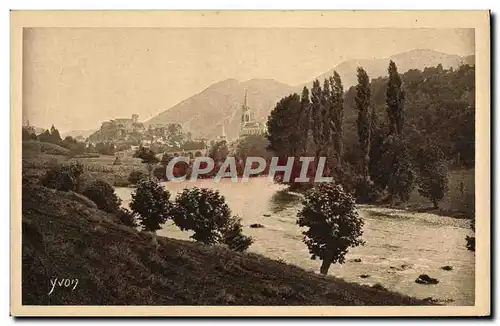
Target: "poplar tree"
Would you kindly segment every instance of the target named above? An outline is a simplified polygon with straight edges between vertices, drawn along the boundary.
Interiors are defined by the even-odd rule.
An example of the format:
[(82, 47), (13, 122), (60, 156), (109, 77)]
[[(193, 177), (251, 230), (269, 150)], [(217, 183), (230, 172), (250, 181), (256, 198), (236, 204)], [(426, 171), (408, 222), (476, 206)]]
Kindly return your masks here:
[(388, 67), (389, 79), (387, 86), (386, 94), (386, 98), (387, 110), (389, 122), (389, 133), (394, 134), (401, 135), (404, 123), (404, 98), (405, 100), (404, 92), (402, 89), (402, 82), (399, 74), (398, 73), (396, 64), (391, 60)]
[(357, 125), (358, 137), (361, 153), (361, 164), (364, 183), (367, 184), (369, 180), (369, 172), (368, 168), (370, 148), (371, 122), (370, 111), (370, 100), (371, 94), (369, 78), (366, 72), (362, 67), (357, 67), (357, 74), (358, 84), (356, 87), (356, 96), (355, 98), (356, 108), (358, 112)]

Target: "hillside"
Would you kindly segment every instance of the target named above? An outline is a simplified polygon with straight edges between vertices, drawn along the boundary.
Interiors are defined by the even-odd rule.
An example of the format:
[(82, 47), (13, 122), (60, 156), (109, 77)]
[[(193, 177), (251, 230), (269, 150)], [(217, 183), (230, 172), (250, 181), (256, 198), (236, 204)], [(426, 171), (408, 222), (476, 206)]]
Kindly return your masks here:
[[(180, 123), (196, 137), (203, 137), (210, 138), (221, 134), (223, 123), (229, 139), (237, 137), (239, 129), (241, 107), (246, 89), (248, 93), (248, 104), (256, 113), (256, 118), (265, 122), (270, 112), (281, 98), (293, 92), (300, 93), (304, 86), (311, 87), (313, 81), (293, 86), (284, 84), (272, 79), (253, 79), (242, 83), (233, 79), (228, 79), (214, 84), (203, 91), (166, 110), (145, 123), (147, 127), (149, 123)], [(345, 61), (317, 77), (322, 83), (325, 78), (332, 76), (334, 69), (340, 74), (345, 90), (357, 83), (356, 70), (358, 66), (364, 67), (371, 79), (387, 75), (387, 67), (391, 59), (397, 63), (399, 72), (403, 73), (411, 69), (418, 69), (422, 70), (426, 67), (434, 67), (440, 64), (446, 69), (459, 67), (463, 63), (474, 64), (474, 56), (463, 57), (430, 50), (419, 49), (401, 53), (386, 58), (356, 59)]]
[(253, 79), (242, 83), (233, 79), (228, 79), (212, 85), (198, 94), (194, 95), (146, 122), (145, 125), (154, 124), (179, 123), (187, 130), (191, 131), (194, 137), (202, 137), (211, 138), (221, 134), (223, 123), (228, 138), (234, 138), (238, 136), (241, 116), (241, 106), (244, 100), (245, 92), (247, 92), (248, 104), (254, 111), (257, 120), (265, 120), (270, 110), (281, 97), (293, 91), (293, 87), (270, 79)]
[[(271, 260), (259, 255), (236, 253), (221, 247), (209, 247), (189, 242), (158, 237), (159, 247), (155, 249), (147, 235), (136, 230), (116, 223), (113, 216), (97, 209), (95, 205), (83, 196), (71, 192), (65, 193), (28, 183), (23, 186), (22, 212), (22, 303), (28, 305), (264, 305), (420, 305), (428, 303), (381, 289), (349, 283), (332, 277), (325, 277), (308, 272), (294, 266)], [(70, 287), (55, 286), (52, 293), (48, 295), (55, 278), (75, 280)]]
[[(322, 81), (326, 78), (332, 76), (333, 71), (337, 71), (341, 77), (345, 89), (356, 84), (357, 84), (357, 67), (362, 66), (366, 71), (370, 78), (375, 78), (387, 75), (387, 70), (390, 60), (394, 61), (398, 67), (398, 72), (403, 73), (411, 69), (417, 69), (422, 70), (426, 67), (434, 67), (441, 64), (445, 70), (451, 67), (456, 68), (463, 64), (474, 64), (474, 56), (463, 57), (456, 55), (448, 54), (436, 51), (424, 49), (417, 49), (411, 51), (400, 53), (387, 58), (359, 59), (345, 61), (314, 79)], [(310, 87), (314, 81), (301, 85)]]

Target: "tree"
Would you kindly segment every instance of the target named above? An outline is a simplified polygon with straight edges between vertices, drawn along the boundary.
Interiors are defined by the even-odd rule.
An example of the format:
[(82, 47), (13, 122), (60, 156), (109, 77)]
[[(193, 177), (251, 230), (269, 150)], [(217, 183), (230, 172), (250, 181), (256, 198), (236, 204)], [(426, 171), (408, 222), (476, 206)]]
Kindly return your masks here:
[(247, 157), (260, 157), (266, 159), (272, 158), (272, 153), (268, 149), (270, 144), (266, 136), (260, 135), (249, 135), (241, 139), (240, 139), (236, 145), (236, 151), (235, 156), (245, 162)]
[(246, 236), (242, 234), (242, 226), (240, 218), (233, 217), (223, 231), (223, 238), (222, 242), (227, 245), (230, 250), (242, 252), (247, 250), (252, 243), (254, 242), (253, 238)]
[(147, 176), (146, 174), (140, 171), (136, 170), (133, 170), (129, 175), (128, 180), (130, 183), (131, 184), (136, 184), (143, 178)]
[(101, 180), (98, 180), (93, 182), (84, 190), (82, 194), (93, 201), (99, 209), (103, 210), (109, 213), (113, 213), (117, 211), (121, 203), (121, 199), (118, 198), (113, 187), (106, 182)]
[(133, 156), (133, 157), (140, 158), (142, 163), (145, 163), (150, 174), (151, 174), (153, 167), (153, 165), (159, 162), (159, 160), (156, 156), (156, 153), (152, 150), (149, 148), (145, 148), (147, 147), (140, 146), (136, 151)]
[(323, 93), (319, 82), (320, 81), (316, 80), (313, 82), (313, 86), (311, 90), (311, 107), (312, 125), (314, 126), (312, 129), (312, 138), (314, 145), (314, 149), (316, 161), (320, 157), (322, 149), (323, 143), (323, 112), (324, 108), (323, 106), (324, 102), (323, 97)]
[(306, 155), (310, 152), (311, 136), (312, 138), (311, 131), (311, 103), (309, 97), (309, 92), (308, 88), (304, 86), (301, 96), (300, 101), (300, 111), (298, 117), (299, 117), (298, 122), (298, 131), (301, 136), (302, 134), (301, 145), (301, 150), (302, 154)]
[(268, 138), (270, 145), (270, 149), (274, 151), (279, 157), (295, 157), (299, 152), (302, 146), (301, 142), (303, 135), (300, 134), (297, 117), (301, 110), (301, 100), (298, 94), (294, 93), (283, 98), (279, 101), (271, 112), (269, 116), (267, 124), (268, 132)]
[(28, 140), (37, 140), (37, 137), (34, 128), (30, 126), (23, 126), (22, 129), (22, 139), (23, 141)]
[(336, 155), (336, 169), (337, 169), (336, 173), (338, 177), (342, 178), (342, 171), (343, 149), (343, 130), (344, 108), (344, 91), (340, 75), (335, 70), (332, 77), (330, 77), (330, 81), (332, 96), (333, 107), (334, 106), (332, 123), (334, 127), (333, 138), (333, 148)]
[(358, 67), (357, 72), (358, 84), (356, 87), (356, 96), (355, 100), (358, 113), (357, 124), (358, 137), (361, 153), (361, 168), (364, 182), (367, 186), (370, 181), (369, 168), (370, 143), (371, 135), (370, 102), (371, 94), (369, 77), (366, 72), (362, 67)]
[(354, 197), (343, 190), (342, 186), (329, 183), (322, 183), (309, 190), (302, 201), (303, 207), (297, 214), (298, 218), (297, 223), (300, 227), (305, 227), (309, 228), (301, 233), (304, 235), (304, 241), (312, 255), (312, 259), (318, 257), (323, 261), (320, 270), (321, 274), (327, 274), (329, 268), (332, 263), (344, 263), (347, 252), (349, 247), (355, 247), (363, 244), (361, 237), (363, 233), (362, 229), (364, 222), (356, 211)]
[(139, 181), (135, 190), (132, 194), (132, 200), (130, 204), (130, 207), (133, 212), (138, 215), (139, 223), (143, 231), (151, 232), (155, 236), (157, 230), (161, 229), (161, 224), (165, 223), (169, 217), (172, 205), (169, 200), (170, 196), (168, 190), (164, 189), (156, 178), (152, 177), (146, 177)]
[(225, 161), (229, 153), (229, 149), (226, 141), (224, 140), (220, 140), (222, 141), (214, 142), (212, 145), (209, 150), (209, 157), (211, 157), (216, 163)]
[(172, 213), (172, 217), (176, 225), (182, 230), (192, 230), (194, 233), (191, 238), (204, 244), (211, 245), (222, 243), (228, 244), (231, 249), (246, 249), (252, 241), (241, 235), (241, 226), (238, 219), (231, 216), (231, 212), (222, 195), (216, 190), (195, 187), (190, 189), (185, 189), (177, 195)]
[(46, 187), (51, 188), (62, 191), (78, 191), (81, 183), (81, 176), (83, 173), (83, 165), (78, 162), (73, 162), (69, 165), (63, 165), (57, 164), (51, 167), (42, 178), (42, 184)]
[(386, 166), (392, 167), (388, 184), (388, 190), (391, 196), (391, 204), (394, 204), (395, 199), (398, 198), (403, 202), (408, 202), (411, 193), (414, 188), (416, 176), (407, 146), (404, 140), (395, 135), (392, 135), (387, 138), (385, 154)]
[(396, 64), (391, 60), (388, 67), (389, 79), (387, 84), (386, 97), (387, 110), (389, 121), (389, 133), (394, 134), (401, 135), (403, 130), (404, 118), (404, 111), (403, 113), (405, 96), (401, 86), (402, 86), (402, 82), (400, 77), (398, 73)]
[(50, 142), (56, 144), (61, 144), (62, 140), (59, 132), (54, 126), (54, 125), (51, 126), (50, 135)]
[(122, 224), (123, 224), (130, 227), (134, 227), (134, 228), (138, 226), (136, 220), (137, 219), (135, 213), (125, 208), (119, 208), (116, 212), (115, 214)]
[(438, 203), (443, 199), (448, 187), (448, 173), (446, 161), (444, 159), (444, 154), (436, 144), (431, 141), (429, 141), (427, 145), (419, 149), (417, 153), (417, 158), (418, 176), (417, 180), (419, 193), (423, 196), (431, 200), (435, 209), (438, 209)]

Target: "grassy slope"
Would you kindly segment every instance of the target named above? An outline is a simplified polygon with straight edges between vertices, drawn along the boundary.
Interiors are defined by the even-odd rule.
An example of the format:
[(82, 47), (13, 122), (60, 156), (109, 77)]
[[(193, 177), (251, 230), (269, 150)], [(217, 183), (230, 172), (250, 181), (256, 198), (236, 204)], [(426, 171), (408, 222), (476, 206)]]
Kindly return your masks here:
[[(159, 238), (159, 247), (155, 249), (147, 235), (116, 223), (112, 216), (95, 208), (94, 204), (84, 197), (73, 193), (62, 193), (33, 184), (26, 183), (23, 188), (23, 247), (23, 273), (22, 278), (23, 304), (45, 305), (49, 304), (104, 305), (108, 304), (151, 305), (222, 305), (226, 304), (243, 305), (406, 305), (427, 303), (398, 294), (374, 288), (348, 283), (332, 277), (325, 277), (254, 254), (242, 254), (233, 252), (221, 247), (210, 247), (178, 240)], [(57, 287), (49, 297), (50, 279), (61, 278), (80, 279), (75, 291)]]

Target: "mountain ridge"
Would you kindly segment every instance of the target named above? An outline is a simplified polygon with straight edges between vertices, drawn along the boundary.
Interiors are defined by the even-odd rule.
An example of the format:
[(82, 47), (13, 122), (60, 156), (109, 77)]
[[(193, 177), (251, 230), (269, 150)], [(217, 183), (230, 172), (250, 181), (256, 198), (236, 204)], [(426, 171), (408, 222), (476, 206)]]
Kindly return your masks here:
[(356, 84), (356, 68), (361, 65), (367, 72), (371, 79), (387, 75), (387, 67), (390, 60), (396, 61), (399, 73), (403, 73), (411, 69), (417, 69), (422, 70), (426, 67), (436, 66), (440, 63), (445, 69), (456, 68), (463, 64), (472, 64), (475, 58), (474, 54), (466, 57), (427, 49), (415, 49), (409, 51), (398, 53), (386, 58), (349, 59), (344, 61), (308, 82), (296, 85), (291, 85), (269, 78), (254, 78), (242, 81), (232, 78), (219, 81), (210, 85), (201, 91), (187, 98), (144, 122), (146, 126), (155, 123), (179, 123), (195, 137), (202, 138), (212, 138), (221, 134), (223, 125), (229, 140), (238, 137), (239, 127), (239, 114), (246, 92), (248, 104), (252, 109), (256, 120), (265, 121), (269, 113), (280, 98), (295, 92), (300, 93), (304, 86), (311, 87), (313, 80), (317, 79), (321, 82), (336, 71), (340, 74), (345, 90)]

